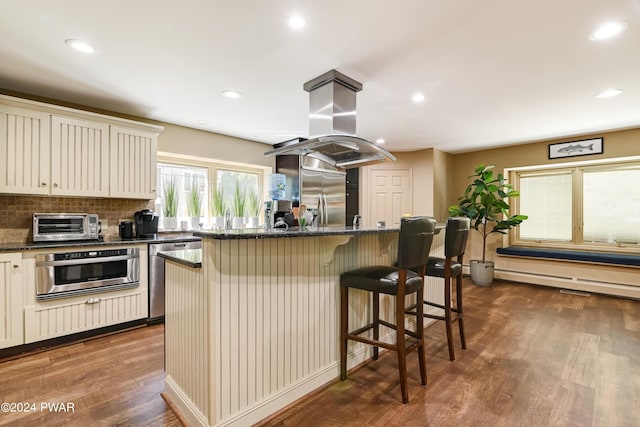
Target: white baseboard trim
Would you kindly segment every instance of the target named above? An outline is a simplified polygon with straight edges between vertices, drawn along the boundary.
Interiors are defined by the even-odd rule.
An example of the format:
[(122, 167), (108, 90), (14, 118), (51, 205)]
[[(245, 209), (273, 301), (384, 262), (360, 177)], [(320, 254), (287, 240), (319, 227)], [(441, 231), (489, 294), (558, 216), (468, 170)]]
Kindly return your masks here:
[(173, 404), (180, 413), (181, 416), (188, 422), (190, 426), (196, 426), (207, 427), (209, 426), (209, 422), (206, 417), (193, 403), (183, 391), (175, 382), (170, 375), (167, 375), (165, 379), (165, 395), (171, 400)]

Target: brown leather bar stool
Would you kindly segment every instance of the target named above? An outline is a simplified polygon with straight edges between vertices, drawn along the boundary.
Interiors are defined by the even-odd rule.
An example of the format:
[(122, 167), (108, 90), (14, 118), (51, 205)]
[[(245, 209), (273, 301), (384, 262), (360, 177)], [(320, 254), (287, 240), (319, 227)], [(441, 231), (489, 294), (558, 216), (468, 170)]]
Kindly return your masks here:
[[(423, 300), (424, 278), (428, 256), (432, 241), (436, 223), (434, 219), (429, 217), (412, 217), (401, 219), (398, 245), (397, 266), (369, 266), (346, 272), (341, 275), (340, 286), (341, 318), (340, 322), (341, 334), (341, 352), (340, 357), (341, 379), (345, 381), (347, 374), (347, 341), (353, 340), (374, 346), (373, 359), (378, 360), (378, 347), (397, 351), (402, 398), (403, 403), (408, 403), (406, 360), (406, 355), (413, 350), (418, 350), (422, 386), (427, 384), (424, 345), (424, 334), (422, 304), (416, 308), (416, 331), (405, 330), (405, 296), (417, 292), (417, 301)], [(348, 288), (353, 288), (373, 292), (372, 323), (351, 332), (348, 331)], [(396, 315), (395, 324), (379, 319), (379, 297), (380, 293), (396, 296)], [(380, 324), (396, 330), (396, 345), (379, 341), (379, 328)], [(373, 340), (359, 335), (369, 330), (373, 330)], [(405, 334), (416, 340), (407, 347)]]
[[(466, 349), (466, 342), (464, 332), (462, 295), (462, 264), (470, 227), (470, 218), (452, 217), (447, 220), (445, 239), (445, 258), (435, 257), (429, 257), (426, 272), (427, 276), (444, 278), (444, 305), (424, 300), (424, 304), (445, 310), (443, 316), (425, 313), (424, 317), (445, 321), (450, 361), (455, 360), (455, 356), (452, 335), (452, 323), (457, 321), (458, 323), (462, 349)], [(456, 305), (452, 307), (451, 282), (452, 278), (455, 278), (456, 287), (455, 291)], [(413, 305), (406, 311), (410, 314), (416, 314), (415, 308), (421, 308)]]

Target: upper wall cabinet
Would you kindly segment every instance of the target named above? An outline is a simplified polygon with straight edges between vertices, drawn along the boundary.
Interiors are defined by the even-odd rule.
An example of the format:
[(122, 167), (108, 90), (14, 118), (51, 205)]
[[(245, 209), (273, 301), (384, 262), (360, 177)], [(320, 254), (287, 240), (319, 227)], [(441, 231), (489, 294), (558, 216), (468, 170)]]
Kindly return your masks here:
[(0, 94), (0, 193), (69, 196), (134, 198), (147, 200), (156, 198), (156, 164), (157, 138), (163, 127), (6, 96)]
[(34, 194), (50, 194), (50, 114), (12, 106), (0, 105), (0, 192), (7, 193)]
[(151, 199), (156, 199), (156, 186), (157, 174), (156, 170), (157, 134), (113, 125), (110, 129), (110, 196), (115, 197), (121, 197)]
[(109, 126), (102, 123), (57, 116), (52, 116), (52, 139), (51, 158), (52, 184), (51, 195), (109, 197)]

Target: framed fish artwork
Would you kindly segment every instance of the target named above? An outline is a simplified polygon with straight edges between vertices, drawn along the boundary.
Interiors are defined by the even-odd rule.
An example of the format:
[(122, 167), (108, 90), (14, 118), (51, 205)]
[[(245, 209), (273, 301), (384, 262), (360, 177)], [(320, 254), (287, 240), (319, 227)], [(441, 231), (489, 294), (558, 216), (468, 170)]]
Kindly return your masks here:
[(549, 159), (564, 158), (569, 157), (599, 154), (603, 154), (603, 137), (595, 138), (561, 143), (549, 144)]

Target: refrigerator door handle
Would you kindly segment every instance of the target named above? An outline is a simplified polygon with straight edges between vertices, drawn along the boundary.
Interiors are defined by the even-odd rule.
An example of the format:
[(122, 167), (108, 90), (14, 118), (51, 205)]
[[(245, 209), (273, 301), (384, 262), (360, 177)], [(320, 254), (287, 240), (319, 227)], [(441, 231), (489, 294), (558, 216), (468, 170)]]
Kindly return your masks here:
[(317, 224), (319, 228), (320, 227), (323, 226), (324, 218), (323, 206), (322, 201), (322, 195), (318, 193), (318, 220)]
[(329, 221), (328, 217), (327, 198), (326, 194), (324, 193), (322, 194), (323, 204), (323, 214), (324, 222), (323, 226), (328, 226)]

